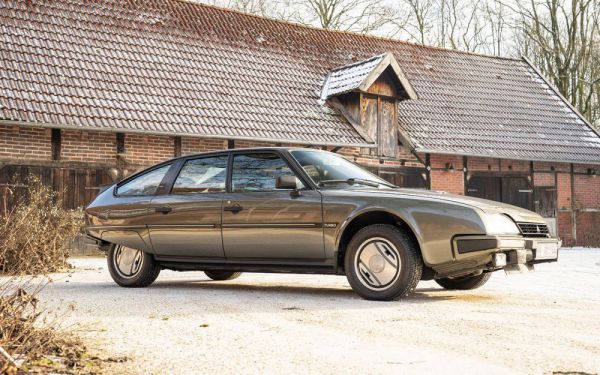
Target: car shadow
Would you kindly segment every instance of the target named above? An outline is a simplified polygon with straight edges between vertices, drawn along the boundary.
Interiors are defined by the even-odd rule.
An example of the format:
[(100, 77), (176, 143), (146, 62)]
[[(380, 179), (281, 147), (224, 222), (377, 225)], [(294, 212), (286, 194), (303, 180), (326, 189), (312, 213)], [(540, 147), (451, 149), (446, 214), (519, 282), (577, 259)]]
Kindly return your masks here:
[[(279, 297), (290, 296), (305, 296), (313, 299), (317, 298), (326, 299), (334, 299), (363, 300), (349, 287), (336, 287), (318, 286), (294, 285), (268, 284), (253, 284), (204, 280), (196, 281), (160, 281), (148, 287), (155, 290), (165, 289), (174, 290), (204, 290), (214, 292), (220, 292), (247, 293), (249, 297), (256, 297), (257, 294), (263, 294), (267, 297), (272, 297), (277, 294)], [(418, 289), (417, 289), (402, 299), (402, 301), (418, 303), (424, 303), (442, 300), (451, 300), (456, 298), (452, 295), (437, 293), (445, 291), (442, 289), (428, 288)]]

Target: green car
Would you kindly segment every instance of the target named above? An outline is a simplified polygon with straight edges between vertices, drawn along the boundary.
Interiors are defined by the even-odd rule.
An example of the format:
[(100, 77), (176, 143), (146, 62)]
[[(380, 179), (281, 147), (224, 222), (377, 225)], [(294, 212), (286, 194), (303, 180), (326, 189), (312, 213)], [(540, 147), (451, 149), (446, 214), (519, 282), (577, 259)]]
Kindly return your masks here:
[(116, 284), (127, 287), (143, 287), (151, 284), (162, 269), (185, 271), (202, 270), (213, 280), (228, 280), (238, 277), (241, 272), (277, 272), (345, 275), (353, 289), (362, 297), (373, 300), (394, 300), (409, 294), (420, 280), (433, 280), (446, 289), (473, 289), (483, 285), (494, 271), (503, 269), (508, 272), (532, 270), (536, 263), (557, 261), (561, 241), (551, 236), (543, 218), (534, 212), (493, 201), (422, 190), (398, 188), (334, 153), (304, 148), (279, 148), (275, 147), (218, 151), (175, 158), (142, 171), (102, 191), (86, 209), (86, 226), (89, 239), (108, 252), (108, 267)]

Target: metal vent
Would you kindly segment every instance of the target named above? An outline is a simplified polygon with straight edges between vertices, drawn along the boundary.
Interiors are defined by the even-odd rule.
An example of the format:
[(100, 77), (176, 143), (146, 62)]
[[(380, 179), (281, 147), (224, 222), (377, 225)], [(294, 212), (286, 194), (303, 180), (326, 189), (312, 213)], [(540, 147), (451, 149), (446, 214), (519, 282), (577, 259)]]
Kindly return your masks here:
[(548, 237), (549, 233), (548, 227), (546, 224), (532, 223), (517, 223), (518, 226), (521, 232), (524, 236), (535, 237)]

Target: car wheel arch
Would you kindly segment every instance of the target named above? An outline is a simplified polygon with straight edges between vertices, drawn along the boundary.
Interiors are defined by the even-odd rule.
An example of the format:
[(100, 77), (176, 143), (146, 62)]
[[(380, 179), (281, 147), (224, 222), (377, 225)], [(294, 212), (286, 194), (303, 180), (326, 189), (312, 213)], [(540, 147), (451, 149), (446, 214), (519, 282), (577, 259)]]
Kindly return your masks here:
[(414, 227), (404, 218), (394, 213), (381, 209), (373, 209), (360, 212), (348, 218), (340, 230), (336, 244), (337, 261), (338, 273), (343, 271), (344, 259), (346, 248), (354, 234), (364, 227), (375, 224), (390, 224), (402, 229), (414, 240), (420, 253), (422, 250), (421, 242)]

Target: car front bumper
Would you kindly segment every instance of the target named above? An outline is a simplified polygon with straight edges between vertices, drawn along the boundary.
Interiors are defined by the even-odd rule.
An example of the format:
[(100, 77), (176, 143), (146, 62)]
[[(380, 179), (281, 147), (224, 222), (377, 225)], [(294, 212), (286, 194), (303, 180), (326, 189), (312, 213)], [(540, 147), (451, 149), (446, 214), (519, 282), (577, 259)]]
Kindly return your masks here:
[(467, 269), (474, 269), (490, 271), (504, 269), (507, 273), (516, 272), (524, 272), (532, 270), (535, 264), (549, 262), (554, 262), (558, 260), (558, 256), (562, 241), (556, 238), (526, 237), (514, 236), (481, 235), (483, 236), (457, 236), (452, 240), (454, 261), (456, 268), (447, 270), (448, 273), (457, 273), (458, 268)]

